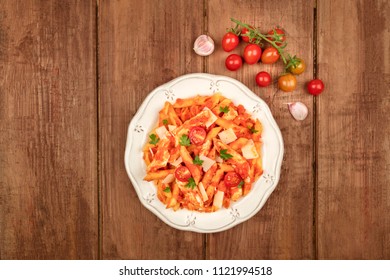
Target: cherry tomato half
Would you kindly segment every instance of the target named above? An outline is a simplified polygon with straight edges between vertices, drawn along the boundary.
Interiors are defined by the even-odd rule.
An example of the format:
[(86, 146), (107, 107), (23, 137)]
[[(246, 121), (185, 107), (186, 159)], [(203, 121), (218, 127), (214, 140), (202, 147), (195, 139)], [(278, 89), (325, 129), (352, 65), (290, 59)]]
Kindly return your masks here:
[(175, 171), (175, 175), (176, 179), (182, 182), (188, 182), (188, 181), (191, 176), (191, 174), (188, 168), (184, 166), (179, 166)]
[(316, 96), (320, 94), (321, 94), (324, 89), (324, 83), (319, 79), (314, 79), (308, 83), (307, 88), (310, 94)]
[(236, 172), (232, 171), (228, 172), (227, 172), (224, 177), (224, 182), (226, 186), (227, 187), (232, 188), (238, 186), (242, 180), (242, 179)]
[(297, 81), (295, 76), (291, 74), (287, 74), (280, 76), (278, 80), (278, 85), (281, 90), (285, 92), (289, 92), (294, 91), (297, 85)]
[(250, 44), (246, 46), (244, 50), (244, 56), (243, 54), (244, 59), (247, 64), (254, 64), (258, 62), (261, 56), (262, 51), (260, 47), (261, 46), (259, 46), (255, 44)]
[(290, 72), (295, 75), (298, 75), (304, 72), (306, 68), (306, 65), (303, 59), (299, 59), (299, 62), (295, 65), (297, 66), (293, 66), (293, 65), (288, 68), (289, 72)]
[(242, 60), (241, 56), (240, 56), (236, 54), (231, 54), (226, 58), (225, 65), (227, 69), (231, 71), (235, 71), (239, 69), (242, 65)]
[(261, 59), (262, 63), (267, 64), (272, 64), (278, 61), (280, 55), (277, 50), (277, 49), (273, 47), (269, 47), (265, 49), (261, 57)]
[(273, 30), (271, 30), (266, 34), (271, 35), (271, 36), (266, 36), (271, 39), (269, 40), (275, 41), (275, 38), (270, 37), (273, 36), (274, 35), (274, 31), (275, 29), (275, 32), (279, 35), (280, 35), (279, 37), (281, 42), (276, 42), (276, 45), (280, 46), (280, 45), (284, 44), (283, 43), (286, 39), (285, 33), (282, 29), (278, 28), (276, 28)]
[(222, 49), (223, 47), (224, 51), (229, 52), (236, 48), (238, 46), (239, 42), (239, 37), (235, 34), (231, 32), (229, 32), (225, 34), (222, 39)]
[(197, 145), (202, 145), (204, 142), (206, 138), (206, 134), (207, 134), (205, 129), (201, 127), (197, 126), (191, 128), (189, 134), (189, 138), (192, 144)]
[(272, 79), (269, 73), (264, 71), (260, 71), (256, 76), (256, 82), (259, 87), (265, 87), (271, 84)]
[[(243, 29), (242, 27), (241, 33), (241, 37), (243, 41), (249, 43), (250, 39), (248, 36), (244, 36), (244, 35), (249, 35), (248, 32), (249, 34), (249, 30), (245, 27)], [(252, 38), (251, 43), (254, 41)]]

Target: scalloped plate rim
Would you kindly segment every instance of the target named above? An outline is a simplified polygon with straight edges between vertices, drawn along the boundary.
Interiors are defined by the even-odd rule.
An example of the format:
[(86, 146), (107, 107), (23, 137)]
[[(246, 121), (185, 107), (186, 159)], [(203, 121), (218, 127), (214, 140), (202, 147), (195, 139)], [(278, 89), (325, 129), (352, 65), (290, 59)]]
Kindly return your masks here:
[[(157, 87), (148, 94), (129, 123), (128, 127), (124, 159), (125, 167), (127, 174), (130, 179), (133, 186), (142, 205), (150, 211), (166, 224), (174, 228), (185, 231), (189, 231), (201, 233), (212, 233), (224, 231), (248, 220), (258, 213), (265, 204), (269, 197), (275, 189), (280, 179), (281, 169), (284, 153), (284, 144), (281, 132), (266, 102), (255, 94), (244, 84), (230, 77), (205, 73), (194, 73), (190, 74), (186, 74), (175, 78)], [(265, 114), (273, 128), (277, 138), (279, 141), (279, 156), (276, 161), (275, 176), (271, 185), (268, 187), (263, 196), (251, 213), (244, 218), (236, 219), (222, 227), (218, 228), (201, 228), (193, 227), (190, 225), (184, 225), (184, 226), (176, 224), (171, 221), (159, 211), (146, 201), (142, 195), (137, 182), (132, 173), (128, 164), (128, 159), (130, 155), (131, 145), (131, 138), (134, 133), (133, 127), (140, 118), (141, 114), (144, 112), (153, 96), (162, 90), (166, 90), (183, 80), (189, 79), (196, 78), (206, 79), (210, 81), (227, 81), (233, 84), (239, 88), (253, 100), (261, 103), (263, 107), (268, 110)]]

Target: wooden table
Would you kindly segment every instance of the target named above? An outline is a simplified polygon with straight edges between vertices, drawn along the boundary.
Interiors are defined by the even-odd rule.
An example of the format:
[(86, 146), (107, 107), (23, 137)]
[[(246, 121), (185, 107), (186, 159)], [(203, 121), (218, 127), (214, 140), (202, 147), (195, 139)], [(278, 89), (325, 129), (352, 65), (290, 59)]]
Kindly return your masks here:
[[(0, 259), (390, 259), (390, 253), (390, 62), (390, 2), (386, 0), (284, 0), (244, 1), (222, 0), (165, 1), (87, 0), (0, 0)], [(178, 231), (166, 225), (141, 205), (124, 169), (123, 158), (128, 123), (147, 94), (156, 87), (180, 75), (194, 72), (204, 72), (230, 76), (244, 83), (268, 103), (284, 137), (285, 152), (280, 183), (262, 210), (250, 220), (227, 231), (214, 234), (202, 234)], [(278, 92), (276, 86), (261, 88), (256, 86), (254, 76), (258, 71), (267, 70), (275, 76), (282, 71), (282, 64), (245, 66), (235, 73), (225, 70), (224, 61), (227, 54), (221, 50), (220, 41), (227, 27), (231, 27), (230, 16), (251, 23), (264, 31), (279, 24), (287, 30), (289, 52), (298, 54), (307, 61), (307, 71), (298, 78), (298, 89), (291, 93)], [(205, 58), (196, 55), (192, 50), (194, 39), (204, 33), (212, 35), (218, 45), (215, 54)], [(285, 103), (299, 100), (309, 106), (310, 116), (303, 122), (292, 120)], [(321, 96), (314, 98), (305, 91), (305, 83), (317, 75), (325, 82), (326, 90)]]

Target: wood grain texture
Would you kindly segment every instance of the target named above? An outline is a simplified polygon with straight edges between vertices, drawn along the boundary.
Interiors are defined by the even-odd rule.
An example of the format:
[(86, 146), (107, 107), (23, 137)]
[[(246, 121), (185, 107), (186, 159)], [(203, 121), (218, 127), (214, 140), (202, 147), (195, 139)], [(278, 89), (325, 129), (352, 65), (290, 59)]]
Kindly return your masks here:
[(103, 0), (100, 4), (99, 24), (100, 28), (100, 78), (101, 88), (100, 92), (101, 168), (102, 200), (102, 258), (107, 259), (201, 259), (204, 254), (202, 234), (179, 231), (168, 226), (161, 221), (141, 204), (133, 187), (125, 171), (123, 159), (128, 125), (146, 95), (156, 87), (182, 74), (202, 71), (202, 58), (194, 54), (192, 47), (194, 40), (202, 33), (203, 21), (203, 1), (113, 1)]
[[(231, 1), (213, 0), (208, 2), (207, 10), (208, 26), (208, 32), (218, 44), (216, 53), (211, 56), (208, 61), (208, 72), (230, 76), (241, 81), (267, 102), (281, 130), (284, 139), (285, 151), (281, 179), (276, 189), (260, 212), (248, 221), (228, 231), (216, 234), (211, 234), (209, 240), (208, 259), (309, 259), (314, 258), (313, 219), (313, 130), (312, 97), (304, 92), (304, 82), (312, 77), (313, 27), (313, 1)], [(308, 70), (298, 78), (298, 89), (292, 93), (285, 93), (277, 90), (277, 84), (263, 89), (256, 86), (255, 77), (259, 71), (269, 71), (276, 82), (277, 77), (283, 70), (283, 62), (272, 65), (245, 65), (236, 72), (231, 72), (225, 69), (224, 60), (229, 54), (223, 51), (220, 44), (223, 35), (227, 27), (234, 26), (230, 21), (231, 17), (258, 27), (263, 33), (279, 25), (287, 30), (288, 51), (301, 57), (308, 62)], [(286, 102), (300, 101), (305, 103), (311, 112), (304, 122), (296, 122), (289, 113)], [(245, 46), (242, 42), (239, 49), (231, 52), (241, 54)]]
[(97, 147), (95, 57), (95, 5), (93, 1), (2, 1), (0, 3), (0, 259), (93, 259), (98, 257), (97, 156)]
[(389, 114), (390, 106), (390, 24), (389, 20), (390, 10), (390, 1), (372, 1), (368, 0), (354, 1), (324, 1), (320, 0), (318, 4), (318, 46), (319, 76), (326, 82), (326, 90), (318, 100), (318, 258), (323, 259), (390, 259), (390, 153), (390, 118)]
[[(215, 0), (175, 1), (79, 0), (0, 0), (0, 259), (203, 259), (390, 259), (390, 125), (390, 91), (390, 2), (385, 0), (299, 0), (295, 1)], [(128, 124), (147, 94), (156, 87), (180, 75), (194, 72), (204, 72), (229, 76), (240, 80), (267, 102), (282, 132), (285, 144), (285, 152), (280, 183), (262, 210), (251, 219), (225, 232), (207, 235), (179, 231), (169, 227), (141, 205), (125, 171), (123, 159)], [(292, 93), (277, 92), (276, 85), (259, 89), (255, 83), (255, 74), (261, 70), (269, 71), (275, 79), (282, 71), (282, 62), (275, 65), (245, 65), (237, 72), (228, 72), (223, 65), (228, 54), (222, 51), (220, 43), (226, 28), (232, 26), (231, 17), (253, 24), (265, 32), (278, 24), (287, 30), (288, 51), (305, 59), (309, 69), (298, 78), (298, 89)], [(195, 37), (204, 33), (211, 35), (216, 43), (216, 53), (206, 58), (195, 55), (192, 48)], [(309, 108), (309, 117), (303, 122), (295, 122), (288, 112), (286, 102), (303, 101)], [(326, 84), (326, 91), (314, 100), (305, 90), (305, 83), (313, 77), (314, 71)], [(315, 6), (317, 10), (317, 33), (313, 35)], [(317, 67), (313, 69), (313, 52), (317, 48)], [(242, 53), (244, 44), (232, 53)]]

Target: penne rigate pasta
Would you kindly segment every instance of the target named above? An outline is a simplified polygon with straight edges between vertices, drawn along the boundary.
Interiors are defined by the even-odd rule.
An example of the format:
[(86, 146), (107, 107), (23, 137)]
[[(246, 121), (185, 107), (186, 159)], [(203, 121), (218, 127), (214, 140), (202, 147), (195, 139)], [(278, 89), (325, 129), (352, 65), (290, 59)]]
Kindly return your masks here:
[(253, 184), (262, 174), (261, 143), (262, 124), (259, 120), (251, 118), (242, 105), (237, 105), (219, 93), (209, 96), (197, 96), (193, 98), (177, 99), (175, 103), (166, 102), (158, 114), (159, 118), (157, 125), (150, 133), (148, 141), (143, 148), (143, 158), (147, 167), (145, 181), (153, 181), (157, 189), (157, 198), (167, 207), (176, 211), (183, 208), (193, 211), (211, 212), (230, 207), (231, 201), (236, 201), (249, 193)]

